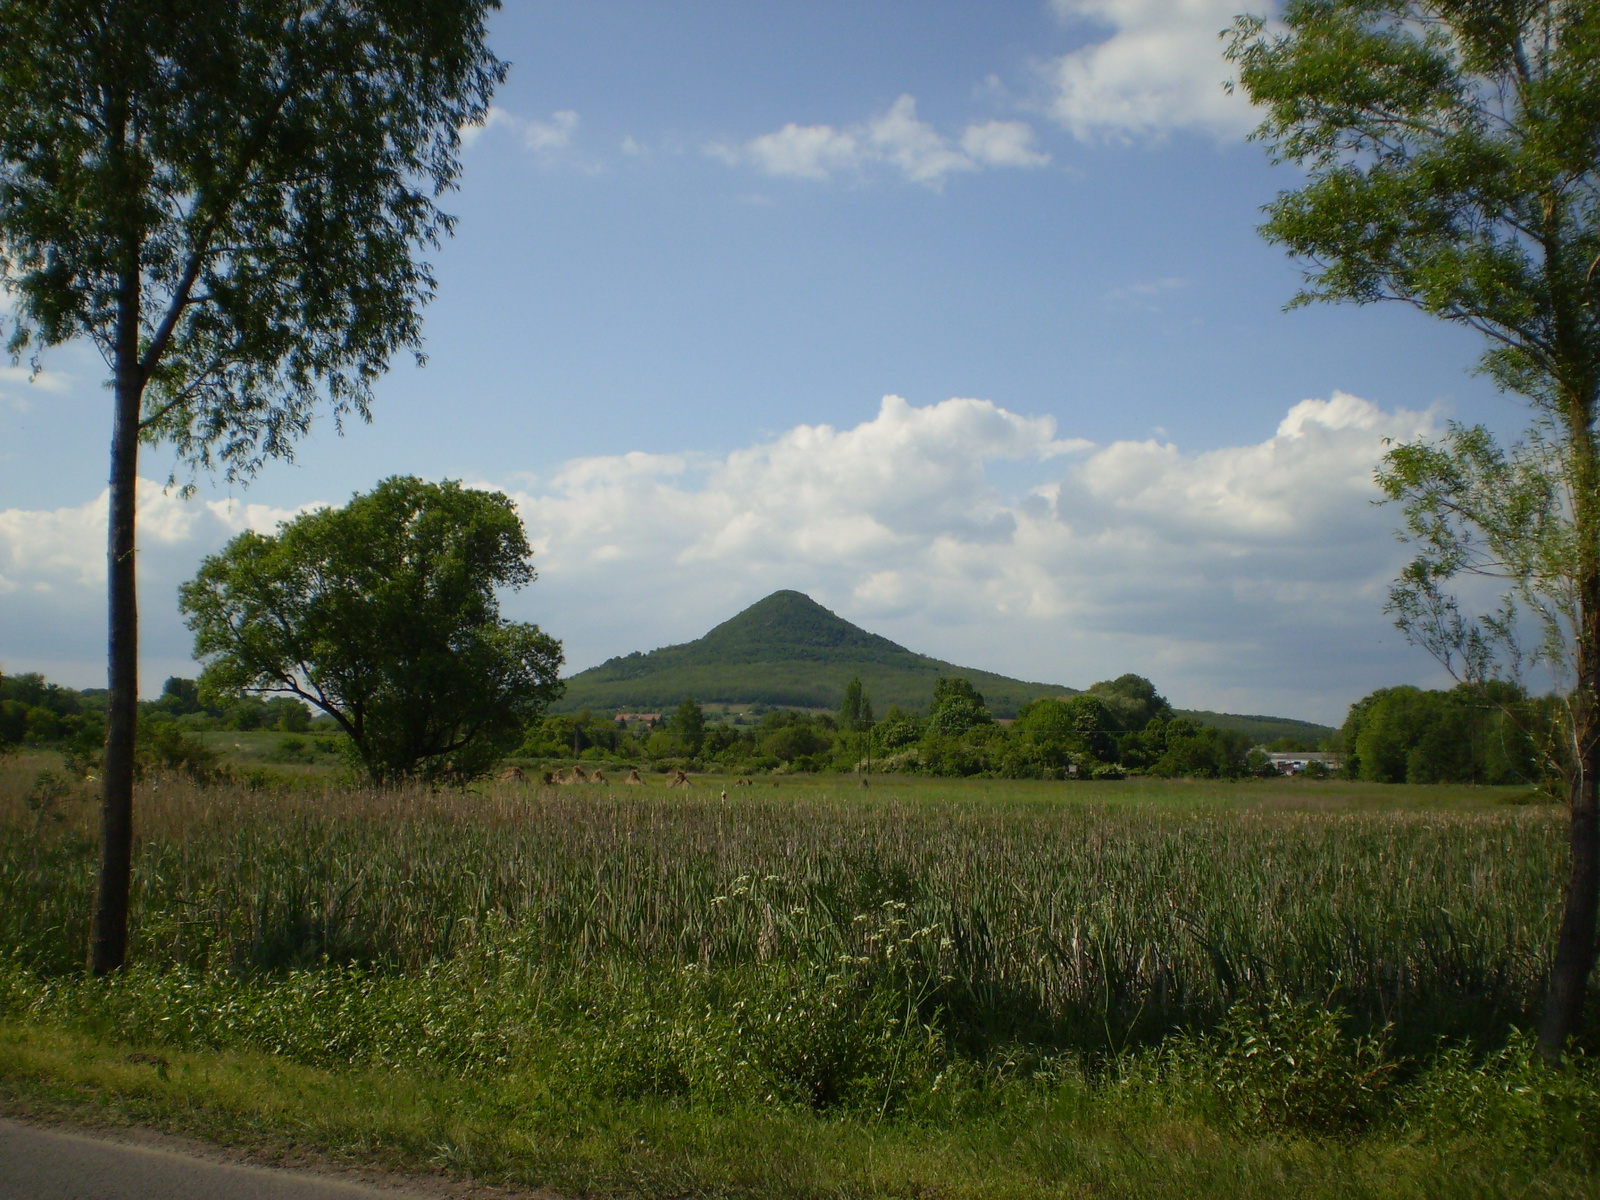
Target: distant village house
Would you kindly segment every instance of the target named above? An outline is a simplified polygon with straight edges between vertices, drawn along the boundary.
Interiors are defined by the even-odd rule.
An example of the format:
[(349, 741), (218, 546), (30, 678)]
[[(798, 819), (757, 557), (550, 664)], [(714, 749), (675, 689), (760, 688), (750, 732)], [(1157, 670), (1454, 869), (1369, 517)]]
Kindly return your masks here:
[(1291, 775), (1303, 773), (1308, 764), (1314, 762), (1322, 763), (1330, 774), (1337, 773), (1342, 767), (1342, 756), (1336, 753), (1322, 752), (1272, 752), (1267, 755), (1277, 773)]

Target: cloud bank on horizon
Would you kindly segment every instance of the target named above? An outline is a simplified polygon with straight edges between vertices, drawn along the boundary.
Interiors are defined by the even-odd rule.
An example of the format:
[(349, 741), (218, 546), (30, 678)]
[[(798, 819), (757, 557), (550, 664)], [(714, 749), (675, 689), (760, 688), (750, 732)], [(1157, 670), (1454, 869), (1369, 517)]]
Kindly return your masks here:
[[(1387, 585), (1405, 555), (1391, 536), (1396, 514), (1376, 508), (1372, 472), (1387, 438), (1408, 439), (1436, 431), (1432, 412), (1391, 411), (1339, 392), (1295, 404), (1265, 440), (1193, 454), (1159, 439), (1094, 444), (1060, 435), (1052, 418), (1020, 416), (985, 400), (959, 398), (920, 407), (888, 395), (875, 416), (849, 429), (805, 424), (725, 455), (629, 453), (573, 460), (552, 475), (511, 490), (526, 520), (541, 580), (506, 606), (565, 639), (573, 669), (619, 654), (690, 639), (775, 589), (796, 588), (871, 630), (952, 662), (1076, 687), (1130, 670), (1148, 675), (1182, 706), (1285, 714), (1336, 722), (1357, 695), (1426, 672), (1421, 652), (1408, 651), (1381, 611)], [(38, 669), (84, 687), (101, 676), (105, 496), (66, 509), (0, 511), (0, 591), (7, 613), (0, 658), (8, 670)], [(146, 689), (168, 674), (192, 672), (173, 594), (199, 561), (244, 527), (269, 530), (294, 512), (230, 500), (184, 501), (149, 482), (141, 490)]]

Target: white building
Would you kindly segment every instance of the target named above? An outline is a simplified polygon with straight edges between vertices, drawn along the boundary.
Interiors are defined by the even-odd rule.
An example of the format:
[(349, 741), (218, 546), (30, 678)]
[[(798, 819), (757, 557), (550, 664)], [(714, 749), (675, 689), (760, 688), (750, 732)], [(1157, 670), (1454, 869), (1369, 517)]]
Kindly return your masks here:
[(1278, 773), (1291, 775), (1303, 773), (1308, 764), (1314, 762), (1322, 763), (1330, 774), (1337, 773), (1342, 767), (1342, 755), (1328, 752), (1269, 752), (1267, 756)]

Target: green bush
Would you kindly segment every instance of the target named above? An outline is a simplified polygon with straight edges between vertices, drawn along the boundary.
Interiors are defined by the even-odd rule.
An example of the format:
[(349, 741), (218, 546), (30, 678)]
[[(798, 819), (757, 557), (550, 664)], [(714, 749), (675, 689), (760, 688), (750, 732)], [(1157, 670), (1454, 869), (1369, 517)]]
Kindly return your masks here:
[(1408, 1090), (1400, 1124), (1409, 1133), (1424, 1135), (1438, 1131), (1456, 1131), (1486, 1138), (1525, 1158), (1542, 1162), (1568, 1155), (1592, 1167), (1600, 1158), (1600, 1064), (1581, 1054), (1572, 1055), (1561, 1068), (1553, 1068), (1540, 1058), (1532, 1035), (1518, 1030), (1501, 1050), (1479, 1058), (1470, 1047), (1452, 1047), (1439, 1054)]
[(1380, 1115), (1394, 1082), (1397, 1063), (1389, 1057), (1384, 1037), (1351, 1037), (1345, 1032), (1346, 1016), (1340, 1009), (1315, 1006), (1280, 995), (1261, 1003), (1237, 1002), (1213, 1034), (1174, 1037), (1162, 1052), (1166, 1071), (1179, 1084), (1199, 1085), (1228, 1117), (1251, 1130), (1281, 1129), (1312, 1134), (1335, 1134), (1359, 1130)]

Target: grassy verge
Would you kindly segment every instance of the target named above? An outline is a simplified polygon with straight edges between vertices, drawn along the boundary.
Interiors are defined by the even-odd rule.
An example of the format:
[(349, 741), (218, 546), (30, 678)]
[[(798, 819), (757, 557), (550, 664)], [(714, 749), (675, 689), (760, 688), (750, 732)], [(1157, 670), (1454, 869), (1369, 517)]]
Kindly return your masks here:
[(270, 1055), (115, 1046), (56, 1028), (11, 1024), (0, 1026), (0, 1085), (10, 1107), (99, 1122), (139, 1122), (228, 1144), (316, 1153), (400, 1171), (450, 1170), (493, 1184), (608, 1197), (1229, 1197), (1600, 1197), (1600, 1182), (1576, 1154), (1529, 1158), (1524, 1147), (1503, 1142), (1503, 1128), (1439, 1130), (1428, 1136), (1391, 1130), (1357, 1139), (1251, 1135), (1225, 1128), (1130, 1085), (1097, 1087), (1081, 1079), (1015, 1086), (987, 1098), (981, 1110), (939, 1123), (829, 1116), (790, 1110), (725, 1111), (641, 1101), (548, 1106), (536, 1081), (503, 1078), (488, 1082), (396, 1070), (334, 1072), (301, 1066)]

